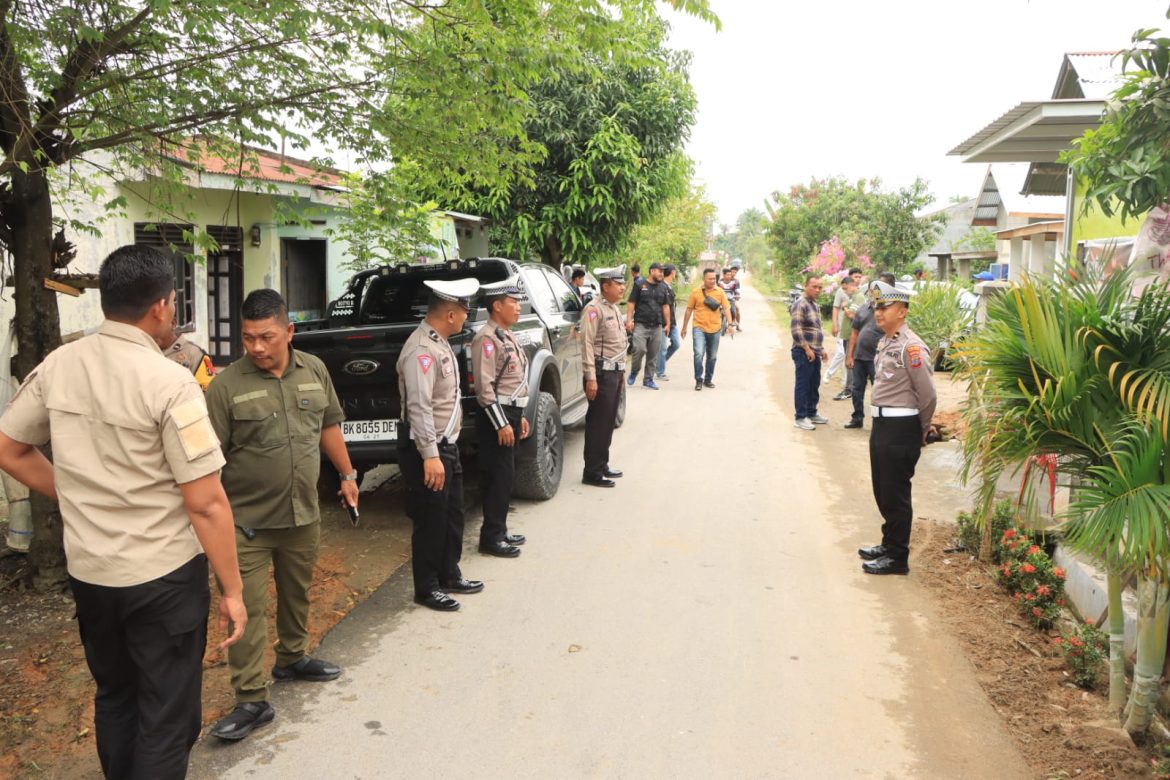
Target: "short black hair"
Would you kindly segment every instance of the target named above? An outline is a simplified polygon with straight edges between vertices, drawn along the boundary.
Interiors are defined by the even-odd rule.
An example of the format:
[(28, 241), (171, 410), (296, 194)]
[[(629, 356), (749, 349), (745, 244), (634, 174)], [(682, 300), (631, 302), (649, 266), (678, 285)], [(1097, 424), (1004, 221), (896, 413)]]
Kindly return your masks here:
[(572, 272), (571, 277), (572, 280), (575, 280), (579, 278), (583, 279), (585, 276), (585, 271), (582, 269), (577, 269)]
[(714, 268), (707, 268), (702, 271), (704, 277), (708, 274), (717, 274), (717, 270)]
[(664, 275), (668, 275), (673, 274), (677, 270), (674, 264), (666, 263), (662, 268)]
[(819, 280), (823, 277), (818, 273), (810, 273), (805, 275), (804, 282), (805, 286), (814, 280)]
[(167, 299), (175, 288), (176, 268), (176, 257), (158, 248), (144, 245), (126, 245), (117, 249), (105, 258), (99, 269), (99, 286), (101, 307), (105, 317), (135, 322), (141, 320), (153, 304), (162, 299)]
[[(465, 311), (469, 311), (469, 304), (462, 303), (443, 298), (432, 292), (428, 302), (427, 313), (432, 313), (446, 311), (452, 307), (456, 307)], [(490, 305), (488, 309), (490, 313)]]
[(863, 273), (860, 268), (851, 268), (848, 272), (849, 277), (855, 274), (859, 275)]
[(889, 272), (884, 272), (879, 275), (879, 280), (891, 286), (895, 285), (896, 280), (894, 274)]
[(857, 284), (857, 280), (850, 274), (845, 276), (841, 279), (841, 285), (850, 284)]
[(494, 314), (494, 305), (495, 303), (504, 301), (508, 296), (501, 294), (497, 295), (485, 295), (482, 300), (482, 305), (487, 311), (489, 315)]
[(631, 266), (631, 272), (635, 275), (639, 274), (641, 269), (639, 264), (636, 263)]
[(279, 322), (289, 323), (288, 310), (285, 300), (275, 289), (262, 288), (253, 291), (246, 297), (241, 308), (241, 316), (243, 320), (258, 321), (274, 318)]

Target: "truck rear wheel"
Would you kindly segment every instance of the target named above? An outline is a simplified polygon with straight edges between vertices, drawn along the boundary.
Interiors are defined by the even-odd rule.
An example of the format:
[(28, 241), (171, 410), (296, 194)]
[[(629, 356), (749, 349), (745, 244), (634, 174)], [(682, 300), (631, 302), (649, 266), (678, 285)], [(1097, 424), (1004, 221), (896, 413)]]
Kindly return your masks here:
[(558, 404), (550, 393), (540, 392), (536, 406), (536, 410), (529, 441), (520, 447), (516, 455), (514, 493), (518, 497), (536, 500), (546, 500), (552, 498), (559, 488), (563, 466), (563, 431)]

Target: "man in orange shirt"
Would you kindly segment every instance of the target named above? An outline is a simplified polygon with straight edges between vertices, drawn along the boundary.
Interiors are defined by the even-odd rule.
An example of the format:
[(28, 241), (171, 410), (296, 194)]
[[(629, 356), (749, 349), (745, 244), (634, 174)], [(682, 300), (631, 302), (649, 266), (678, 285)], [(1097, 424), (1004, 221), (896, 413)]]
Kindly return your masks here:
[(707, 268), (702, 275), (702, 287), (692, 291), (689, 297), (681, 329), (682, 338), (686, 338), (690, 321), (694, 316), (694, 360), (695, 390), (700, 392), (703, 388), (714, 389), (713, 377), (720, 338), (721, 323), (720, 312), (732, 324), (732, 316), (728, 299), (716, 282), (716, 270)]

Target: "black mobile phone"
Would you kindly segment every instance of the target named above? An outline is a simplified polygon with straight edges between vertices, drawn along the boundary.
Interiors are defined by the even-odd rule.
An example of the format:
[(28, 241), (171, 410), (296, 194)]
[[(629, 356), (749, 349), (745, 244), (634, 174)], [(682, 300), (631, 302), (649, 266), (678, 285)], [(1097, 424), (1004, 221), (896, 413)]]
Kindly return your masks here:
[(349, 505), (343, 498), (342, 502), (348, 513), (352, 526), (356, 527), (359, 523), (360, 516), (357, 507)]

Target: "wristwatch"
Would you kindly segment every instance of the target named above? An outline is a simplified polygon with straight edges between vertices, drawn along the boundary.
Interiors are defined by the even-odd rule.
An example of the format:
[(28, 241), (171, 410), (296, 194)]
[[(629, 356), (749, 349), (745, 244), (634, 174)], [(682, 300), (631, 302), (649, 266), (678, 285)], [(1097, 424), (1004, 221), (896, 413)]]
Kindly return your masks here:
[(339, 474), (340, 481), (356, 481), (358, 477), (358, 472), (355, 470), (347, 474)]

